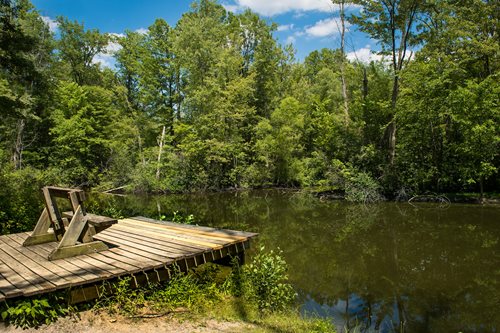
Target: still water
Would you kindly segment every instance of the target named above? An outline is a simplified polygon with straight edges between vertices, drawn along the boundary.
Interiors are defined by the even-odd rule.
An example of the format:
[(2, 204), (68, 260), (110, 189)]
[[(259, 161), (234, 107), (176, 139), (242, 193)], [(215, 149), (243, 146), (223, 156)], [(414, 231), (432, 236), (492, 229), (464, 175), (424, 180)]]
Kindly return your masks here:
[(325, 201), (308, 194), (276, 190), (155, 196), (99, 196), (100, 209), (118, 208), (124, 216), (142, 215), (157, 218), (162, 215), (171, 215), (173, 211), (194, 215), (198, 224), (226, 228), (258, 232), (260, 245), (268, 249), (281, 249), (288, 264), (291, 282), (299, 292), (301, 308), (304, 314), (330, 318), (340, 332), (347, 328), (362, 332), (498, 332), (500, 328), (500, 207), (456, 204), (445, 206), (433, 204), (383, 203), (365, 206), (339, 201)]

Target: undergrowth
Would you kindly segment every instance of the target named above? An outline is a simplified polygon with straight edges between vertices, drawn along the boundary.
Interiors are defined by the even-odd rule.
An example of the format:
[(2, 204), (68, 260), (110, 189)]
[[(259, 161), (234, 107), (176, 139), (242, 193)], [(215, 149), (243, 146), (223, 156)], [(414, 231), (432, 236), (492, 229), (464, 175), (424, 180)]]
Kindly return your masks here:
[[(330, 321), (319, 319), (303, 319), (295, 305), (296, 293), (288, 282), (286, 263), (279, 252), (265, 252), (262, 247), (250, 264), (241, 267), (237, 258), (233, 258), (231, 270), (214, 264), (203, 265), (187, 273), (182, 272), (178, 267), (173, 267), (170, 272), (171, 278), (165, 283), (150, 284), (142, 287), (136, 288), (132, 277), (124, 277), (112, 283), (104, 282), (100, 289), (100, 296), (93, 304), (92, 309), (97, 312), (104, 311), (112, 315), (119, 315), (130, 318), (138, 318), (154, 316), (162, 316), (173, 313), (187, 316), (186, 320), (211, 317), (221, 320), (232, 320), (250, 324), (249, 332), (335, 332)], [(68, 315), (73, 309), (64, 302), (65, 298), (59, 295), (49, 299), (41, 298), (25, 299), (2, 307), (2, 319), (8, 323), (21, 328), (36, 327), (56, 321), (58, 317)], [(88, 304), (80, 308), (88, 308)]]
[(49, 324), (55, 322), (58, 318), (66, 316), (74, 312), (74, 308), (69, 305), (66, 296), (60, 293), (54, 293), (56, 294), (51, 294), (12, 301), (6, 301), (0, 304), (0, 312), (2, 321), (8, 324), (25, 329), (28, 328), (36, 328), (44, 324)]

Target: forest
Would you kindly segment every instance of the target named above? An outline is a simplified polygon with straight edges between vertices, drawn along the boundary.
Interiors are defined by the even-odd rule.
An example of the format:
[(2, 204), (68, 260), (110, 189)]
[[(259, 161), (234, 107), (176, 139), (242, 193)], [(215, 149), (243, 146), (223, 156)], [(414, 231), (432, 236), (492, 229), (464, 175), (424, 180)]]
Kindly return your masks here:
[[(173, 27), (160, 17), (144, 32), (127, 31), (122, 35), (104, 33), (63, 17), (57, 17), (58, 29), (54, 33), (28, 0), (0, 0), (0, 202), (0, 220), (11, 220), (26, 213), (18, 202), (35, 188), (49, 184), (84, 187), (103, 190), (125, 186), (130, 191), (163, 193), (269, 187), (315, 187), (345, 193), (353, 201), (370, 201), (422, 193), (491, 192), (499, 189), (500, 146), (499, 73), (500, 64), (499, 3), (491, 0), (352, 0), (364, 9), (348, 15), (343, 9), (346, 1), (338, 0), (342, 21), (349, 22), (378, 42), (384, 60), (368, 63), (347, 60), (343, 36), (340, 48), (313, 51), (302, 61), (296, 60), (293, 45), (280, 45), (273, 34), (277, 27), (249, 10), (236, 14), (226, 11), (222, 5), (212, 0), (197, 0)], [(109, 51), (114, 44), (116, 67), (112, 70), (95, 61), (96, 56)]]

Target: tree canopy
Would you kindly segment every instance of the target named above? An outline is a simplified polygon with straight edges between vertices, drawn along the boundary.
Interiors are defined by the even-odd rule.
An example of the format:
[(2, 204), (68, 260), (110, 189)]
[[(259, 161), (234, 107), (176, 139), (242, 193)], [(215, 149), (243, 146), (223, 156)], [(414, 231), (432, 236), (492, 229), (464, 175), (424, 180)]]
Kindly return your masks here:
[[(39, 172), (42, 181), (69, 185), (107, 188), (129, 185), (136, 191), (177, 192), (199, 190), (271, 186), (314, 186), (342, 192), (355, 188), (370, 188), (390, 198), (402, 193), (423, 193), (429, 191), (491, 191), (499, 188), (498, 171), (500, 163), (499, 59), (500, 55), (498, 6), (494, 1), (368, 0), (353, 1), (364, 9), (346, 18), (380, 43), (385, 60), (368, 63), (347, 60), (344, 48), (312, 51), (302, 62), (295, 59), (293, 47), (280, 45), (274, 35), (276, 27), (249, 10), (238, 14), (227, 12), (221, 4), (211, 0), (197, 0), (173, 27), (159, 18), (143, 33), (127, 31), (122, 35), (105, 34), (63, 17), (57, 18), (59, 33), (55, 36), (28, 0), (0, 0), (0, 162), (8, 172), (0, 174), (0, 183), (17, 172)], [(117, 46), (114, 69), (105, 67), (96, 60), (99, 55), (108, 52), (110, 44)]]

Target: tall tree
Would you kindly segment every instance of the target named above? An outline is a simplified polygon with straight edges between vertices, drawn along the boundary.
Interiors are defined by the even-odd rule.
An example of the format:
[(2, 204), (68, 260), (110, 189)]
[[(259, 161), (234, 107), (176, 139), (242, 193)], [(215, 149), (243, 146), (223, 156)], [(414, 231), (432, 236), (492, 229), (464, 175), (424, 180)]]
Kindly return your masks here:
[(498, 81), (500, 65), (500, 49), (498, 24), (499, 20), (498, 3), (479, 0), (473, 2), (457, 1), (444, 3), (431, 7), (429, 20), (426, 22), (424, 35), (426, 43), (418, 53), (405, 74), (401, 100), (405, 107), (397, 112), (401, 127), (401, 174), (405, 183), (422, 191), (431, 188), (437, 191), (453, 191), (477, 189), (482, 193), (489, 182), (489, 188), (495, 188), (495, 176), (500, 166), (499, 156), (500, 134), (499, 88)]
[(387, 127), (386, 134), (388, 150), (388, 160), (390, 165), (394, 164), (394, 160), (396, 153), (396, 135), (397, 125), (395, 116), (400, 86), (400, 79), (401, 71), (404, 69), (412, 55), (411, 46), (415, 45), (418, 41), (416, 27), (417, 21), (424, 5), (424, 0), (357, 0), (356, 3), (362, 6), (363, 10), (358, 14), (353, 14), (350, 18), (353, 23), (358, 25), (362, 31), (368, 33), (371, 37), (379, 42), (382, 48), (382, 54), (390, 56), (392, 72), (393, 72), (393, 85), (391, 99), (391, 107), (392, 111), (387, 122)]
[(85, 30), (84, 26), (76, 21), (71, 21), (63, 17), (58, 18), (60, 37), (58, 47), (60, 52), (60, 56), (63, 61), (68, 64), (73, 81), (81, 85), (100, 85), (99, 65), (94, 62), (94, 57), (100, 53), (105, 52), (105, 49), (110, 39), (108, 34), (101, 34), (98, 29)]
[[(30, 2), (23, 0), (17, 1), (1, 0), (0, 5), (0, 104), (7, 115), (0, 122), (0, 128), (3, 122), (6, 127), (4, 132), (8, 137), (3, 139), (1, 134), (0, 139), (6, 140), (12, 152), (12, 160), (16, 168), (21, 168), (23, 160), (23, 153), (26, 147), (26, 133), (36, 125), (43, 110), (43, 104), (46, 100), (48, 88), (48, 68), (50, 64), (52, 55), (53, 39), (48, 27), (34, 9)], [(34, 142), (37, 138), (36, 133), (32, 133), (30, 141)]]
[(347, 87), (346, 76), (346, 61), (345, 44), (346, 22), (346, 17), (345, 8), (347, 1), (345, 0), (332, 0), (332, 4), (338, 4), (339, 8), (339, 13), (341, 26), (340, 28), (341, 42), (341, 46), (340, 50), (342, 59), (341, 60), (341, 73), (342, 93), (344, 104), (344, 112), (346, 126), (349, 121), (349, 108)]

